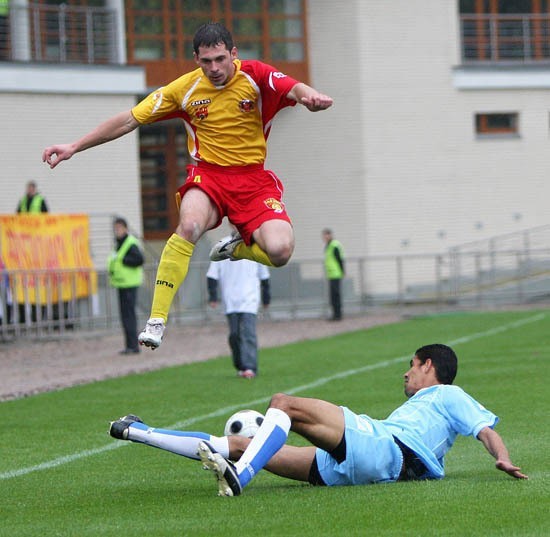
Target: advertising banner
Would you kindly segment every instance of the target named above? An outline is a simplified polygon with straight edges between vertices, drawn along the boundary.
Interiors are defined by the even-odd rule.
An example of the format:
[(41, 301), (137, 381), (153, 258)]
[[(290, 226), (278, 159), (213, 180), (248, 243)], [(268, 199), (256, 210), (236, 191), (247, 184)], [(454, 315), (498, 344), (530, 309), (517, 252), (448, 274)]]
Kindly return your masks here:
[(11, 287), (14, 294), (14, 301), (21, 303), (41, 304), (54, 303), (60, 300), (67, 301), (92, 295), (97, 292), (97, 275), (93, 266), (89, 250), (89, 220), (87, 215), (79, 214), (55, 214), (44, 213), (38, 214), (0, 215), (0, 256), (6, 269), (10, 272)]

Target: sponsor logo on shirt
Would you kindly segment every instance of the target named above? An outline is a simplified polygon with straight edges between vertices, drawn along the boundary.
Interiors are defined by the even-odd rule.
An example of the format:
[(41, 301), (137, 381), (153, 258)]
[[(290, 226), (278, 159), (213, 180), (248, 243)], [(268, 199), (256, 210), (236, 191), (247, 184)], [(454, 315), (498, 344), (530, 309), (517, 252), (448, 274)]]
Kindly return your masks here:
[(274, 198), (268, 198), (264, 200), (264, 204), (270, 209), (274, 211), (276, 213), (282, 213), (284, 209), (283, 203), (279, 201)]
[(194, 107), (199, 106), (203, 106), (211, 103), (211, 99), (202, 99), (194, 101), (193, 100), (190, 104)]
[(255, 107), (255, 102), (251, 100), (247, 99), (244, 99), (239, 102), (239, 108), (241, 111), (246, 113), (254, 111)]

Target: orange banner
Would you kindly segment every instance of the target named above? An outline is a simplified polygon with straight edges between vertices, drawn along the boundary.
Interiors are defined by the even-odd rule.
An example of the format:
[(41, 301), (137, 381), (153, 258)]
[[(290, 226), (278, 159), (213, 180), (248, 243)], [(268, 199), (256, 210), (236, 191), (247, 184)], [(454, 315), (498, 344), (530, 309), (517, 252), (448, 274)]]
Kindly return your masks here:
[(45, 304), (85, 297), (97, 293), (97, 275), (93, 266), (89, 251), (89, 220), (87, 215), (43, 214), (27, 214), (23, 215), (0, 215), (0, 233), (1, 257), (7, 270), (11, 273), (11, 285), (15, 300), (19, 303)]

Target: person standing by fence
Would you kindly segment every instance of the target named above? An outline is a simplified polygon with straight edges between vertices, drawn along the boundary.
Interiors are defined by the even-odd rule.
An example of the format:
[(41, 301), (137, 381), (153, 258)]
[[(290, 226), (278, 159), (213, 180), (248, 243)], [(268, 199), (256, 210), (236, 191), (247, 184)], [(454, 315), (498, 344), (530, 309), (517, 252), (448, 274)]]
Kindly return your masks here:
[(0, 0), (0, 60), (9, 60), (9, 56), (10, 56), (8, 48), (10, 27), (9, 22), (9, 0)]
[[(16, 214), (40, 214), (49, 212), (45, 199), (37, 190), (37, 185), (35, 181), (28, 181), (26, 187), (25, 193), (18, 203), (16, 210)], [(45, 320), (48, 316), (47, 308), (43, 305), (40, 309), (40, 318), (37, 312), (38, 306), (35, 304), (28, 305), (21, 303), (18, 304), (19, 322), (25, 323), (29, 313), (31, 322), (35, 323), (39, 320)], [(54, 319), (59, 320), (59, 309), (56, 303), (52, 307), (54, 311)], [(0, 0), (0, 14), (1, 12), (2, 0)], [(1, 51), (0, 58), (1, 60)]]
[(109, 258), (108, 265), (110, 284), (118, 290), (120, 314), (125, 338), (125, 348), (119, 354), (132, 354), (140, 352), (138, 343), (137, 328), (136, 307), (138, 288), (142, 285), (144, 257), (140, 249), (137, 238), (128, 233), (128, 228), (126, 220), (122, 218), (116, 218), (113, 225), (116, 246), (115, 250)]
[(212, 262), (207, 272), (209, 303), (212, 307), (216, 307), (218, 303), (218, 283), (221, 283), (221, 293), (229, 328), (229, 335), (228, 339), (232, 354), (233, 363), (240, 377), (245, 378), (254, 378), (258, 371), (258, 349), (256, 327), (257, 315), (260, 303), (260, 294), (263, 307), (267, 308), (270, 302), (270, 275), (267, 267), (256, 262), (245, 260), (234, 261), (228, 259), (220, 261)]
[(341, 282), (345, 274), (344, 254), (342, 246), (340, 242), (334, 239), (332, 230), (325, 228), (322, 232), (322, 237), (325, 243), (325, 268), (326, 276), (329, 282), (329, 294), (332, 311), (332, 316), (330, 320), (339, 322), (342, 318)]

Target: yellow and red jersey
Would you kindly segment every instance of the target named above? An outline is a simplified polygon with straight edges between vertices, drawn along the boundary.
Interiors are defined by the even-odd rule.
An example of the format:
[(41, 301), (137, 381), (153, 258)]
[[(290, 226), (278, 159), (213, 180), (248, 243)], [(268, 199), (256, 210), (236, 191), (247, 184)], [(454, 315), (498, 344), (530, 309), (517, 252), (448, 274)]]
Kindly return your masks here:
[(132, 113), (138, 122), (144, 124), (179, 117), (184, 121), (188, 136), (188, 148), (192, 159), (222, 166), (243, 166), (253, 164), (263, 164), (266, 157), (266, 142), (274, 115), (283, 108), (297, 104), (294, 100), (287, 98), (287, 94), (297, 82), (269, 65), (255, 60), (236, 60), (234, 62), (236, 69), (235, 74), (226, 85), (217, 87), (213, 85), (199, 68), (156, 90), (133, 108)]

